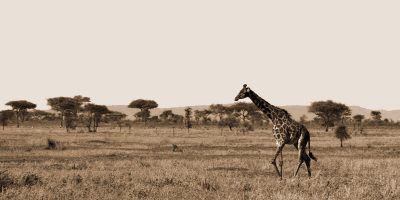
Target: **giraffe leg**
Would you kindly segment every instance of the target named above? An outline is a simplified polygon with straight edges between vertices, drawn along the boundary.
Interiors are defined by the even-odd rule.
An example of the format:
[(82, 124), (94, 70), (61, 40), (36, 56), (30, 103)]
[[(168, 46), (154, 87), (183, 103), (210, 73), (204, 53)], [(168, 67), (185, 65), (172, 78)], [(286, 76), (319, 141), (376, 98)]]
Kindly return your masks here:
[(274, 165), (272, 166), (274, 166), (276, 171), (278, 175), (278, 176), (282, 176), (281, 175), (278, 168), (276, 164), (276, 162), (272, 162), (270, 163)]
[(280, 178), (282, 181), (283, 173), (283, 150), (281, 150), (280, 155), (281, 155), (280, 160), (280, 164), (279, 162), (280, 168)]
[(278, 168), (276, 164), (276, 160), (278, 155), (279, 155), (282, 150), (284, 146), (284, 144), (279, 146), (278, 146), (275, 154), (271, 162), (271, 163), (274, 167), (279, 177), (280, 175), (281, 177), (281, 173), (280, 173)]
[(299, 170), (304, 160), (303, 157), (303, 151), (304, 151), (301, 147), (300, 145), (296, 146), (295, 146), (298, 151), (298, 153), (299, 163), (295, 172), (294, 176), (297, 176)]
[(299, 163), (295, 172), (294, 176), (297, 176), (299, 170), (303, 162), (306, 161), (306, 156), (308, 159), (308, 155), (305, 153), (306, 143), (304, 139), (304, 134), (302, 133), (297, 143), (298, 146), (295, 146), (298, 151), (298, 153)]
[(311, 170), (310, 166), (311, 160), (308, 156), (308, 154), (307, 156), (306, 154), (304, 155), (308, 157), (305, 159), (305, 161), (307, 168), (308, 176), (311, 177)]
[(299, 170), (299, 169), (301, 166), (303, 162), (302, 158), (299, 162), (298, 166), (295, 172), (294, 176), (297, 176), (297, 174)]

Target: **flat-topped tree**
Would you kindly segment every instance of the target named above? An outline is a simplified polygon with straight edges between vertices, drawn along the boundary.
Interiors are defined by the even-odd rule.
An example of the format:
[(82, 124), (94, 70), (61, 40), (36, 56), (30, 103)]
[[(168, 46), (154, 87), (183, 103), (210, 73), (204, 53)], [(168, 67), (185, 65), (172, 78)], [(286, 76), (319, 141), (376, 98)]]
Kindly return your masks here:
[[(63, 122), (70, 121), (70, 119), (66, 119), (67, 116), (74, 116), (76, 117), (78, 112), (79, 112), (83, 109), (82, 106), (84, 104), (90, 102), (90, 98), (88, 97), (83, 97), (80, 95), (78, 95), (72, 98), (70, 97), (56, 97), (47, 99), (48, 103), (48, 104), (51, 108), (53, 110), (60, 112), (61, 119), (60, 123), (60, 127), (64, 126)], [(67, 129), (70, 127), (66, 127)]]
[(174, 137), (175, 133), (175, 127), (179, 124), (181, 124), (183, 120), (183, 116), (179, 115), (173, 113), (172, 110), (165, 110), (159, 115), (159, 119), (164, 123), (172, 126), (172, 132)]
[(166, 110), (162, 112), (159, 116), (160, 119), (164, 122), (168, 122), (173, 118), (174, 114), (172, 111), (173, 110)]
[(213, 104), (211, 105), (210, 105), (209, 109), (211, 112), (213, 114), (217, 116), (218, 116), (219, 120), (221, 121), (226, 113), (227, 115), (229, 111), (229, 108), (224, 106), (225, 105), (219, 104)]
[[(110, 112), (106, 106), (104, 105), (99, 105), (90, 103), (85, 105), (84, 110), (88, 112), (88, 125), (87, 123), (88, 131), (91, 132), (96, 132), (100, 122), (103, 115), (110, 113)], [(91, 125), (93, 127), (93, 131), (91, 128)]]
[(0, 121), (2, 125), (2, 130), (4, 130), (4, 128), (7, 124), (14, 116), (15, 115), (14, 111), (10, 110), (2, 110), (4, 111), (0, 111)]
[(329, 128), (334, 126), (336, 122), (342, 121), (343, 122), (346, 117), (351, 115), (351, 111), (349, 107), (343, 104), (334, 102), (330, 100), (326, 101), (321, 101), (313, 102), (309, 108), (309, 112), (311, 112), (317, 115), (320, 120), (322, 121), (322, 125), (325, 127), (325, 131), (327, 132)]
[(260, 111), (255, 111), (257, 112), (252, 112), (250, 116), (250, 120), (253, 125), (257, 125), (261, 127), (265, 125), (263, 124), (268, 124), (268, 118)]
[(382, 121), (382, 113), (379, 111), (371, 111), (370, 114), (373, 121), (376, 125), (381, 123)]
[(365, 116), (360, 114), (355, 115), (353, 117), (354, 122), (355, 120), (354, 126), (354, 130), (356, 126), (356, 124), (359, 131), (362, 123), (362, 120), (364, 120)]
[(36, 108), (36, 104), (30, 102), (25, 100), (19, 100), (17, 101), (11, 101), (5, 104), (6, 105), (11, 106), (13, 111), (14, 111), (16, 115), (17, 126), (19, 129), (19, 122), (21, 118), (21, 122), (23, 122), (27, 113), (28, 108), (29, 109), (33, 109)]
[(197, 123), (197, 124), (201, 124), (200, 123), (205, 125), (206, 124), (210, 121), (211, 121), (209, 117), (212, 113), (210, 110), (206, 109), (204, 110), (195, 110), (194, 112), (194, 116)]
[(130, 108), (136, 108), (141, 110), (139, 112), (135, 114), (135, 118), (136, 117), (142, 120), (141, 121), (146, 123), (146, 122), (150, 116), (150, 110), (158, 107), (158, 105), (154, 100), (150, 100), (138, 99), (133, 101), (127, 106)]
[(54, 113), (46, 112), (48, 111), (38, 110), (34, 110), (30, 112), (28, 118), (29, 118), (36, 121), (41, 121), (45, 120), (50, 121), (54, 120), (56, 117)]
[(227, 117), (223, 118), (219, 121), (218, 122), (218, 126), (219, 126), (221, 130), (221, 134), (222, 136), (223, 129), (225, 126), (229, 127), (230, 131), (234, 131), (233, 130), (234, 127), (238, 127), (240, 123), (240, 122), (236, 117), (231, 114), (230, 113)]
[(121, 133), (123, 124), (124, 119), (128, 116), (126, 114), (116, 111), (110, 111), (109, 113), (104, 115), (104, 121), (111, 123), (113, 123), (117, 124), (120, 130)]
[(254, 104), (250, 103), (243, 102), (239, 102), (234, 104), (229, 108), (232, 109), (234, 111), (234, 115), (240, 119), (241, 121), (246, 122), (255, 111), (256, 113), (257, 108)]

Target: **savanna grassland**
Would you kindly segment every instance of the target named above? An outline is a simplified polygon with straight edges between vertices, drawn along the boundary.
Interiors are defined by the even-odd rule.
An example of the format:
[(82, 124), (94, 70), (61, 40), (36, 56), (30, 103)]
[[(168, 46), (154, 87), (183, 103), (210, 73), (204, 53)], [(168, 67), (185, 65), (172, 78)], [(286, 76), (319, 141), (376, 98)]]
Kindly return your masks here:
[[(67, 133), (61, 128), (7, 128), (0, 132), (0, 180), (1, 188), (0, 199), (219, 199), (400, 199), (400, 129), (366, 129), (366, 136), (355, 136), (344, 142), (344, 147), (340, 149), (338, 140), (333, 137), (333, 133), (326, 133), (319, 130), (311, 130), (311, 144), (313, 153), (317, 156), (318, 162), (312, 162), (312, 177), (308, 178), (304, 165), (300, 170), (299, 176), (294, 178), (293, 173), (297, 163), (297, 153), (293, 146), (285, 146), (284, 151), (283, 180), (279, 179), (269, 162), (275, 151), (275, 145), (270, 130), (258, 130), (245, 135), (237, 135), (226, 130), (222, 137), (217, 129), (192, 129), (188, 135), (185, 129), (176, 129), (176, 134), (172, 137), (172, 130), (167, 128), (157, 129), (132, 129), (131, 134), (126, 131), (121, 133), (116, 129), (99, 129), (99, 133)], [(184, 152), (172, 152), (172, 144), (178, 145)], [(48, 138), (55, 142), (49, 149)]]

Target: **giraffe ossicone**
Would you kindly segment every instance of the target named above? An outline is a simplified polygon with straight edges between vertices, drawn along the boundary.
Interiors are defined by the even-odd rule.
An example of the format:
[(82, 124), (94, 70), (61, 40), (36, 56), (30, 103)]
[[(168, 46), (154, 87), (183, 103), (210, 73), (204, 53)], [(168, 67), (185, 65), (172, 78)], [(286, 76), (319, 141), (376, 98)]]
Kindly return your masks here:
[[(270, 163), (275, 167), (278, 176), (282, 177), (283, 154), (282, 156), (283, 147), (287, 144), (293, 144), (298, 151), (299, 161), (297, 168), (293, 176), (296, 176), (303, 162), (305, 161), (309, 178), (311, 175), (311, 159), (317, 161), (317, 159), (311, 152), (310, 138), (310, 134), (305, 126), (292, 119), (290, 114), (285, 110), (281, 108), (275, 106), (269, 103), (265, 100), (259, 96), (246, 85), (248, 84), (244, 84), (238, 95), (235, 97), (235, 101), (249, 97), (255, 105), (265, 114), (266, 114), (271, 121), (273, 125), (273, 135), (275, 139), (277, 148), (274, 156)], [(280, 162), (280, 172), (276, 164), (276, 160), (279, 154), (281, 155)], [(309, 153), (306, 152), (307, 144)]]

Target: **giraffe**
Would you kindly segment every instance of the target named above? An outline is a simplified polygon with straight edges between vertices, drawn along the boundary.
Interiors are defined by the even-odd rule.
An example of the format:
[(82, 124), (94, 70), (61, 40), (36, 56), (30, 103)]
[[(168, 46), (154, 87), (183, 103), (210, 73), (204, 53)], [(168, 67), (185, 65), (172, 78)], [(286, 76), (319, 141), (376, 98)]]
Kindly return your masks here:
[[(277, 107), (269, 103), (259, 96), (253, 91), (245, 84), (244, 84), (238, 95), (235, 97), (235, 101), (249, 97), (256, 106), (272, 121), (273, 125), (273, 135), (275, 139), (277, 148), (274, 156), (270, 163), (274, 166), (277, 173), (282, 179), (282, 175), (283, 155), (282, 156), (283, 147), (287, 144), (293, 144), (298, 151), (298, 155), (299, 161), (297, 168), (294, 174), (296, 176), (303, 162), (305, 162), (307, 168), (308, 176), (311, 177), (311, 168), (310, 170), (311, 159), (317, 161), (317, 158), (311, 153), (310, 140), (310, 135), (308, 131), (305, 126), (299, 123), (292, 119), (290, 114), (285, 110)], [(279, 154), (281, 155), (280, 162), (280, 172), (276, 164), (276, 160)], [(308, 146), (309, 154), (306, 153), (306, 148), (308, 142)]]

